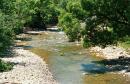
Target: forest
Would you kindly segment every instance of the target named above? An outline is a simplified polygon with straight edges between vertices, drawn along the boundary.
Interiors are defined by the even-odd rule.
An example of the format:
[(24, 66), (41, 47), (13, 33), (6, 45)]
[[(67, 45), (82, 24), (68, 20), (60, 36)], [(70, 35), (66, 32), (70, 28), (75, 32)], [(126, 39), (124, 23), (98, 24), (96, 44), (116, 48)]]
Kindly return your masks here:
[[(130, 33), (129, 24), (130, 26), (130, 1), (128, 0), (116, 0), (118, 1), (112, 0), (61, 0), (60, 1), (56, 0), (5, 0), (1, 0), (0, 3), (0, 51), (4, 50), (8, 48), (12, 45), (14, 38), (15, 40), (15, 35), (21, 33), (24, 27), (28, 27), (46, 30), (46, 26), (49, 24), (53, 25), (57, 25), (61, 28), (59, 29), (65, 31), (65, 32), (69, 39), (69, 41), (74, 41), (78, 40), (79, 41), (83, 40), (83, 44), (86, 48), (87, 47), (95, 45), (106, 46), (106, 45), (115, 44), (119, 41), (123, 40), (124, 37), (128, 37)], [(81, 23), (85, 23), (85, 27), (83, 28), (81, 24)]]
[[(129, 36), (129, 31), (130, 31), (129, 27), (130, 23), (130, 9), (129, 11), (130, 5), (129, 6), (130, 2), (129, 0), (120, 0), (116, 1), (112, 0), (83, 0), (59, 0), (61, 1), (55, 0), (12, 0), (4, 1), (6, 0), (1, 0), (0, 3), (0, 17), (1, 22), (0, 33), (0, 50), (3, 50), (8, 48), (12, 44), (13, 40), (15, 37), (15, 35), (22, 32), (23, 27), (28, 26), (33, 28), (44, 29), (45, 31), (47, 23), (48, 24), (52, 24), (57, 25), (65, 32), (68, 37), (70, 41), (81, 40), (82, 37), (83, 41), (83, 45), (87, 47), (87, 46), (96, 45), (107, 46), (105, 45), (114, 44), (118, 42), (116, 41), (122, 40), (123, 37)], [(83, 28), (81, 27), (81, 23), (85, 23), (87, 27)]]

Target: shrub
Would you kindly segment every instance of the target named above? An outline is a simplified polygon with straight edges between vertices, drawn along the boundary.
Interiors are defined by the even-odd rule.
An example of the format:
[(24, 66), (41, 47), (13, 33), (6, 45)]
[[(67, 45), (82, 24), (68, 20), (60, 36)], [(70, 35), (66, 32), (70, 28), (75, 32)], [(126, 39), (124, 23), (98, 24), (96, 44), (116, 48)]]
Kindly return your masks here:
[(6, 62), (5, 62), (0, 59), (0, 72), (8, 71), (12, 69), (13, 68), (13, 64)]
[(81, 27), (80, 29), (80, 24), (78, 20), (77, 19), (73, 17), (71, 13), (62, 13), (59, 18), (59, 26), (60, 26), (62, 30), (64, 30), (69, 39), (69, 41), (71, 41), (72, 42), (80, 39), (80, 31)]
[(14, 33), (12, 29), (12, 22), (11, 24), (7, 18), (10, 16), (3, 15), (1, 12), (0, 14), (0, 25), (1, 23), (0, 28), (0, 52), (2, 52), (6, 49), (10, 47), (10, 46), (13, 42), (14, 37)]

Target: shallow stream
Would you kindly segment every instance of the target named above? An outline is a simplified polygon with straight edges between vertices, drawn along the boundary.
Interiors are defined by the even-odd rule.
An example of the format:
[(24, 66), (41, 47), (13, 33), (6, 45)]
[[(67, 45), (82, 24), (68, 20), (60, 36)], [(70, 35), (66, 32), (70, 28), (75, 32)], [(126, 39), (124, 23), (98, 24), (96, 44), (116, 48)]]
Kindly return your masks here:
[(83, 48), (81, 45), (75, 42), (70, 43), (67, 38), (65, 34), (62, 32), (54, 32), (46, 31), (40, 35), (36, 35), (32, 36), (32, 40), (30, 41), (29, 42), (29, 46), (32, 46), (31, 51), (39, 55), (40, 56), (48, 63), (50, 71), (51, 71), (54, 76), (54, 77), (59, 83), (60, 84), (130, 84), (130, 78), (123, 74), (117, 74), (114, 72), (104, 72), (106, 71), (106, 67), (103, 65), (99, 65), (101, 64), (94, 63), (94, 61), (98, 61), (102, 59), (90, 55), (88, 49)]

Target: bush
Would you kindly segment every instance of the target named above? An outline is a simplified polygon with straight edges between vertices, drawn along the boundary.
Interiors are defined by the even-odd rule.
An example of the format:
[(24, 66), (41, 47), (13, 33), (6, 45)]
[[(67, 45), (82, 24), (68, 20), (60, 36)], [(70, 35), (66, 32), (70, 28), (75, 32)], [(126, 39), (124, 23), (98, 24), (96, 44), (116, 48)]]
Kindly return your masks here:
[(12, 29), (12, 22), (11, 24), (7, 18), (10, 16), (4, 15), (1, 13), (0, 14), (0, 25), (1, 23), (0, 28), (0, 52), (2, 52), (6, 49), (10, 47), (10, 46), (13, 42), (14, 37), (14, 33)]
[(80, 31), (81, 27), (80, 29), (80, 24), (78, 20), (77, 19), (73, 17), (71, 13), (62, 13), (59, 18), (59, 26), (60, 26), (62, 30), (64, 30), (69, 39), (70, 42), (72, 42), (80, 39), (80, 33), (81, 29)]
[(0, 59), (0, 72), (8, 71), (12, 69), (13, 68), (13, 64), (6, 62), (5, 62)]
[(84, 40), (84, 44), (82, 44), (86, 47), (95, 46), (97, 45), (103, 47), (103, 48), (107, 46), (107, 45), (116, 44), (117, 44), (116, 38), (116, 34), (113, 33), (106, 30), (102, 31), (97, 31), (93, 33), (91, 33), (91, 32), (87, 34), (89, 35), (85, 38), (84, 38), (83, 42)]
[(77, 2), (71, 1), (70, 0), (67, 4), (66, 8), (67, 12), (72, 13), (74, 17), (78, 19), (79, 20), (85, 21), (86, 17), (86, 13), (83, 9), (80, 3), (80, 1), (75, 1)]
[(0, 28), (0, 50), (1, 52), (6, 49), (9, 48), (10, 44), (11, 45), (13, 41), (13, 35), (10, 29), (6, 29), (6, 30), (2, 28)]

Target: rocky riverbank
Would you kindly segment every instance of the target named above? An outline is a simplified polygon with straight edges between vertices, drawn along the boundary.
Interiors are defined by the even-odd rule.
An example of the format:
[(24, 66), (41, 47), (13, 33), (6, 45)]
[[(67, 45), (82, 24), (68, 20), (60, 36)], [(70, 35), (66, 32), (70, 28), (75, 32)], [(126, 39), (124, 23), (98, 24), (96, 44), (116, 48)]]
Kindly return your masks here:
[[(90, 53), (98, 57), (104, 58), (106, 61), (106, 63), (109, 63), (109, 67), (114, 70), (115, 70), (117, 71), (113, 73), (125, 74), (122, 76), (126, 76), (126, 75), (130, 77), (130, 64), (129, 66), (130, 62), (130, 56), (126, 50), (124, 48), (120, 47), (113, 46), (109, 46), (103, 49), (103, 48), (97, 46), (95, 47), (91, 47), (90, 49)], [(115, 63), (117, 64), (112, 64)]]
[(15, 53), (13, 57), (3, 58), (1, 58), (2, 60), (14, 63), (15, 64), (12, 70), (8, 72), (6, 72), (0, 73), (0, 84), (57, 84), (57, 83), (54, 79), (51, 73), (48, 68), (48, 65), (38, 56), (31, 52), (27, 50), (21, 49), (14, 49), (14, 51)]
[(105, 59), (115, 59), (121, 57), (130, 57), (130, 55), (125, 51), (126, 50), (120, 47), (113, 46), (109, 46), (105, 48), (104, 49), (98, 46), (95, 47), (91, 47), (90, 50), (90, 52), (94, 54), (98, 57), (101, 57)]

